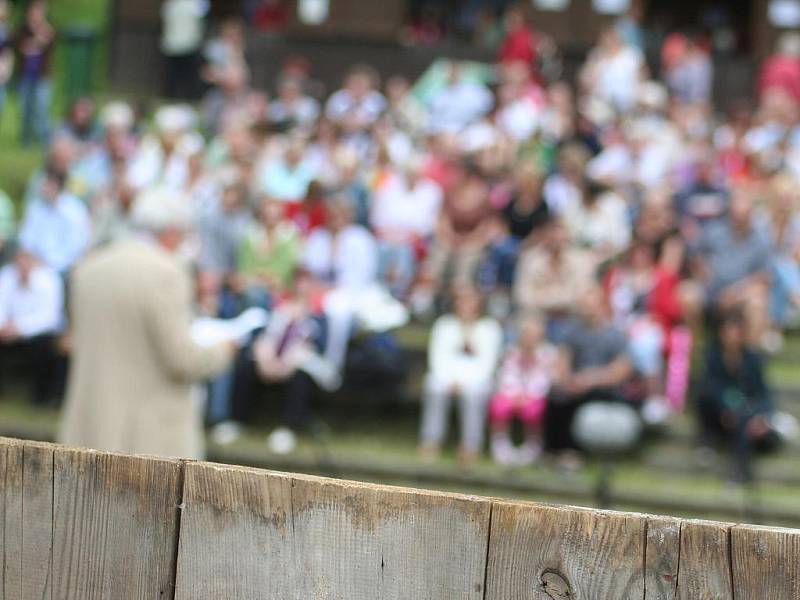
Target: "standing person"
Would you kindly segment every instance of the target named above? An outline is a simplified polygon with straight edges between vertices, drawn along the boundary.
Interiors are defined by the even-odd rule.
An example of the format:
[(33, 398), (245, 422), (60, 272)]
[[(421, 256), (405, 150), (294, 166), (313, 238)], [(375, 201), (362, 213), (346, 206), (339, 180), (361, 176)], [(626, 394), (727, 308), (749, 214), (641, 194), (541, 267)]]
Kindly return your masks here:
[(169, 98), (193, 100), (198, 92), (198, 79), (200, 64), (200, 51), (204, 36), (204, 20), (209, 8), (209, 0), (164, 0), (161, 11), (162, 25), (161, 50), (166, 60), (165, 94)]
[(133, 210), (133, 222), (149, 237), (120, 241), (90, 255), (73, 273), (71, 292), (73, 354), (66, 403), (59, 438), (63, 443), (120, 452), (198, 458), (203, 456), (202, 421), (199, 406), (192, 394), (192, 382), (220, 374), (229, 366), (235, 350), (232, 342), (201, 348), (190, 337), (192, 295), (190, 278), (175, 256), (191, 223), (188, 201), (176, 193), (157, 188), (136, 198)]
[(713, 65), (710, 53), (704, 46), (701, 40), (693, 36), (687, 36), (684, 49), (676, 58), (675, 62), (671, 64), (664, 77), (672, 96), (677, 100), (684, 103), (708, 103), (711, 97), (713, 78)]
[(500, 47), (497, 61), (504, 65), (517, 62), (521, 62), (534, 71), (536, 67), (538, 39), (529, 21), (529, 17), (524, 2), (510, 6), (503, 19), (503, 24), (505, 31), (505, 36)]
[(793, 32), (783, 34), (778, 38), (775, 53), (766, 59), (761, 66), (758, 78), (758, 91), (762, 97), (768, 93), (778, 91), (792, 98), (795, 102), (800, 101), (800, 34)]
[(597, 46), (591, 51), (580, 75), (582, 85), (590, 95), (606, 103), (610, 108), (623, 113), (630, 110), (634, 107), (646, 69), (644, 57), (640, 50), (625, 43), (618, 31), (612, 27), (605, 30), (601, 35)]
[(35, 136), (41, 144), (47, 143), (50, 133), (49, 113), (51, 101), (52, 89), (50, 76), (52, 56), (57, 32), (48, 21), (46, 3), (42, 0), (34, 0), (27, 8), (24, 21), (16, 35), (16, 46), (19, 53), (20, 67), (19, 93), (22, 112), (21, 140), (23, 145), (29, 145)]
[(428, 352), (429, 371), (426, 377), (422, 411), (420, 451), (425, 455), (437, 456), (447, 433), (448, 409), (453, 396), (458, 397), (461, 421), (461, 441), (459, 455), (462, 462), (473, 462), (477, 457), (483, 444), (486, 415), (486, 405), (492, 390), (494, 371), (500, 356), (502, 341), (502, 329), (494, 319), (482, 316), (482, 299), (480, 294), (473, 286), (461, 286), (454, 293), (454, 312), (439, 318), (433, 326)]
[(9, 24), (9, 6), (6, 0), (0, 0), (0, 122), (1, 122), (7, 91), (7, 86), (13, 73), (14, 59), (13, 45), (11, 32)]

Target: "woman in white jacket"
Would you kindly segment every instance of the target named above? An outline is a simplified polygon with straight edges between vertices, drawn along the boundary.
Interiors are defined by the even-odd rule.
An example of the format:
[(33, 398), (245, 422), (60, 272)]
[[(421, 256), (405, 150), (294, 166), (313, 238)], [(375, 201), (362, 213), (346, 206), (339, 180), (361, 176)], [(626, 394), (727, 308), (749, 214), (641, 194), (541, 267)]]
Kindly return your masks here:
[(458, 288), (454, 294), (454, 313), (442, 316), (434, 324), (429, 345), (429, 370), (426, 379), (423, 401), (421, 432), (421, 452), (426, 456), (437, 455), (447, 432), (448, 412), (451, 399), (456, 396), (459, 402), (461, 433), (460, 459), (464, 462), (470, 462), (476, 458), (483, 444), (487, 402), (493, 386), (493, 381), (502, 346), (502, 329), (494, 319), (482, 316), (482, 299), (478, 291), (470, 286)]

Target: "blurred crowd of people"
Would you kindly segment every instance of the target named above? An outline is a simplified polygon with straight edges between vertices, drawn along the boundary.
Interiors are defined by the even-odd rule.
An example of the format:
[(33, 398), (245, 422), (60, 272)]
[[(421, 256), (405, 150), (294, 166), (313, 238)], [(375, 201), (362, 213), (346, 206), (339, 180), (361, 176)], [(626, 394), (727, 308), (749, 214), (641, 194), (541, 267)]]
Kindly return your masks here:
[[(257, 400), (259, 384), (285, 385), (285, 427), (269, 438), (274, 449), (291, 449), (294, 434), (309, 426), (312, 396), (340, 387), (354, 344), (374, 344), (390, 354), (396, 348), (390, 332), (411, 320), (432, 324), (428, 367), (421, 399), (421, 453), (434, 456), (445, 444), (451, 400), (458, 401), (461, 459), (472, 462), (484, 449), (487, 428), (491, 455), (502, 464), (528, 464), (543, 452), (591, 445), (592, 429), (621, 426), (611, 419), (586, 424), (581, 409), (624, 406), (649, 426), (661, 423), (685, 407), (693, 353), (702, 339), (708, 355), (696, 389), (705, 442), (721, 435), (747, 456), (754, 443), (774, 436), (774, 406), (763, 376), (763, 355), (780, 349), (783, 330), (795, 324), (800, 306), (800, 92), (800, 45), (793, 35), (782, 40), (778, 55), (765, 64), (756, 103), (719, 114), (711, 103), (712, 62), (700, 39), (675, 35), (663, 52), (663, 78), (655, 79), (623, 27), (609, 27), (589, 54), (575, 86), (542, 76), (529, 43), (537, 38), (521, 11), (506, 19), (517, 42), (506, 45), (487, 79), (467, 65), (449, 61), (439, 85), (422, 93), (401, 76), (382, 78), (367, 65), (354, 65), (337, 89), (324, 95), (310, 65), (300, 57), (287, 60), (272, 90), (251, 87), (241, 22), (228, 20), (205, 45), (199, 71), (209, 88), (198, 106), (167, 104), (148, 115), (119, 100), (99, 107), (89, 98), (78, 99), (48, 138), (45, 163), (31, 176), (17, 224), (8, 197), (0, 194), (0, 238), (6, 263), (0, 271), (0, 354), (27, 362), (35, 402), (51, 402), (69, 353), (67, 306), (71, 270), (87, 253), (137, 233), (129, 214), (141, 194), (165, 194), (183, 199), (192, 214), (191, 234), (180, 252), (195, 275), (197, 314), (226, 318), (256, 306), (271, 312), (270, 323), (241, 352), (233, 369), (209, 384), (208, 419), (219, 442), (232, 440)], [(32, 37), (21, 48), (42, 48), (47, 36), (35, 31), (40, 2), (32, 3), (28, 19)], [(174, 84), (180, 88), (190, 65), (174, 63)], [(523, 425), (523, 442), (514, 444), (514, 420)], [(44, 66), (29, 53), (25, 73)]]

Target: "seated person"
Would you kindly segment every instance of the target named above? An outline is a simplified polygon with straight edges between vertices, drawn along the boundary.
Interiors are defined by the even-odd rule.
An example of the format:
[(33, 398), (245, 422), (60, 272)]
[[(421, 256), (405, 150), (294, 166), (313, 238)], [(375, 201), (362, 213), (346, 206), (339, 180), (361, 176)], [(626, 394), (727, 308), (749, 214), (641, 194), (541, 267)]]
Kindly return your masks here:
[(26, 209), (19, 233), (20, 242), (49, 267), (62, 274), (66, 274), (75, 262), (89, 246), (91, 233), (90, 216), (84, 203), (65, 189), (65, 175), (50, 168), (46, 173), (38, 194), (33, 199)]
[(346, 75), (342, 88), (333, 93), (328, 99), (324, 108), (324, 112), (327, 119), (341, 127), (347, 135), (352, 135), (367, 131), (385, 110), (386, 100), (379, 90), (379, 77), (377, 71), (366, 65), (360, 64), (352, 67)]
[[(199, 251), (198, 264), (200, 271), (213, 273), (223, 288), (219, 292), (224, 296), (229, 296), (227, 284), (236, 283), (235, 271), (237, 264), (237, 257), (244, 235), (251, 223), (251, 217), (247, 204), (247, 187), (238, 181), (233, 180), (226, 182), (219, 205), (205, 214), (201, 216), (198, 231)], [(226, 297), (221, 315), (225, 317), (236, 311), (233, 307), (234, 301)]]
[(750, 190), (741, 187), (734, 190), (730, 203), (730, 212), (727, 218), (707, 226), (694, 262), (696, 277), (705, 285), (706, 305), (709, 311), (719, 310), (726, 311), (737, 308), (742, 309), (747, 325), (749, 343), (756, 346), (766, 342), (770, 325), (769, 316), (769, 267), (770, 245), (768, 238), (753, 225), (753, 200)]
[(492, 390), (494, 372), (500, 356), (502, 340), (502, 330), (495, 320), (482, 316), (482, 297), (476, 289), (470, 286), (456, 288), (454, 295), (454, 312), (440, 317), (434, 324), (429, 344), (428, 356), (429, 370), (426, 377), (422, 411), (420, 452), (427, 456), (437, 456), (446, 435), (450, 402), (454, 396), (458, 398), (461, 421), (461, 441), (459, 453), (460, 459), (465, 462), (474, 462), (482, 448), (485, 424), (486, 405)]
[[(558, 352), (556, 348), (544, 340), (544, 326), (540, 318), (531, 315), (523, 319), (519, 326), (519, 340), (507, 350), (501, 365), (496, 389), (489, 406), (489, 418), (491, 430), (491, 452), (495, 461), (501, 464), (529, 464), (537, 458), (542, 450), (541, 428), (551, 383), (556, 373)], [(510, 435), (511, 420), (516, 416), (525, 427), (525, 440), (520, 448), (514, 448)]]
[(13, 261), (0, 270), (0, 367), (10, 365), (19, 359), (25, 366), (25, 376), (30, 387), (33, 403), (42, 406), (59, 394), (58, 365), (55, 336), (62, 324), (63, 312), (63, 285), (58, 273), (51, 268), (40, 263), (31, 252), (23, 247), (13, 252)]
[(598, 285), (593, 285), (584, 291), (578, 303), (579, 315), (566, 329), (560, 348), (560, 363), (558, 376), (548, 401), (544, 428), (547, 449), (558, 450), (577, 447), (572, 435), (572, 421), (579, 407), (591, 401), (623, 401), (620, 387), (630, 379), (633, 373), (633, 367), (627, 352), (628, 342), (624, 333), (612, 324), (603, 289)]
[(698, 396), (701, 424), (705, 438), (721, 438), (733, 447), (735, 460), (732, 465), (732, 475), (735, 480), (748, 481), (752, 479), (751, 453), (755, 445), (769, 443), (775, 439), (770, 424), (770, 416), (773, 411), (773, 402), (765, 381), (763, 364), (759, 355), (747, 344), (746, 323), (741, 312), (733, 311), (722, 316), (718, 328), (718, 334), (709, 347), (705, 365), (705, 372)]
[(405, 174), (391, 173), (376, 190), (371, 210), (370, 221), (379, 245), (381, 278), (398, 298), (405, 297), (415, 277), (419, 251), (425, 249), (435, 227), (442, 201), (442, 190), (438, 184), (422, 175), (420, 163), (412, 163), (407, 166)]
[[(679, 293), (680, 277), (680, 265), (683, 259), (683, 243), (676, 235), (667, 239), (658, 246), (636, 239), (623, 260), (608, 269), (603, 281), (607, 294), (614, 324), (627, 334), (629, 341), (629, 350), (637, 375), (641, 378), (647, 399), (643, 413), (644, 420), (654, 425), (665, 420), (671, 409), (682, 406), (684, 397), (671, 397), (669, 404), (665, 396), (667, 389), (665, 358), (669, 351), (681, 347), (681, 352), (686, 355), (686, 349), (677, 341), (688, 334), (688, 329), (681, 327), (682, 307)], [(681, 388), (685, 390), (688, 378), (688, 356), (684, 356), (687, 368), (683, 370)], [(673, 361), (672, 377), (678, 375)], [(672, 379), (670, 392), (677, 391)]]
[(293, 223), (303, 238), (307, 237), (310, 233), (326, 224), (327, 220), (327, 211), (326, 200), (322, 186), (316, 179), (309, 184), (305, 198), (300, 203), (285, 203), (285, 217)]
[(376, 243), (371, 233), (365, 228), (353, 222), (353, 208), (346, 199), (335, 199), (329, 203), (327, 225), (313, 231), (307, 240), (302, 259), (303, 266), (311, 273), (324, 296), (324, 310), (328, 320), (330, 340), (327, 357), (339, 368), (343, 367), (349, 339), (352, 332), (357, 306), (363, 295), (377, 284), (378, 260)]
[(298, 230), (293, 223), (283, 219), (283, 205), (275, 200), (266, 197), (262, 202), (259, 212), (259, 221), (247, 229), (237, 255), (237, 267), (236, 286), (244, 296), (245, 306), (259, 306), (267, 309), (271, 307), (273, 297), (283, 291), (289, 283), (300, 257), (301, 242)]
[(446, 84), (431, 97), (428, 104), (428, 130), (433, 133), (444, 131), (454, 133), (459, 133), (470, 124), (475, 122), (491, 110), (494, 102), (493, 95), (487, 87), (479, 82), (471, 81), (466, 78), (460, 64), (454, 60), (448, 67)]
[(489, 254), (481, 270), (481, 285), (491, 289), (499, 284), (507, 289), (511, 287), (514, 277), (514, 271), (521, 251), (533, 245), (535, 236), (547, 222), (550, 216), (550, 210), (544, 198), (543, 189), (544, 176), (539, 167), (532, 163), (525, 162), (517, 166), (514, 176), (515, 181), (510, 200), (498, 215), (500, 230), (489, 250)]
[(285, 393), (283, 424), (269, 437), (270, 450), (280, 453), (289, 453), (294, 447), (296, 433), (307, 429), (310, 423), (310, 404), (319, 389), (332, 390), (340, 384), (338, 370), (323, 357), (328, 341), (327, 326), (313, 279), (308, 272), (300, 269), (293, 274), (293, 283), (285, 293), (278, 297), (267, 327), (255, 340), (251, 348), (241, 353), (236, 363), (232, 397), (226, 420), (215, 426), (211, 434), (220, 440), (233, 441), (240, 430), (239, 423), (247, 421), (259, 386), (281, 384)]
[(435, 298), (442, 290), (446, 290), (449, 283), (460, 285), (472, 283), (485, 250), (489, 243), (495, 227), (491, 218), (493, 210), (489, 202), (489, 185), (475, 166), (468, 166), (450, 193), (446, 194), (434, 237), (434, 241), (424, 266), (423, 282), (419, 290)]
[(573, 246), (567, 229), (559, 219), (553, 219), (543, 227), (540, 237), (540, 243), (525, 250), (521, 256), (517, 266), (513, 291), (513, 299), (518, 309), (524, 312), (532, 312), (544, 315), (548, 323), (548, 339), (555, 343), (559, 343), (563, 327), (586, 290), (592, 286), (596, 264), (593, 256), (583, 250)]
[(595, 183), (583, 194), (581, 202), (572, 205), (564, 212), (563, 219), (577, 244), (591, 250), (602, 262), (624, 250), (629, 245), (631, 238), (631, 225), (625, 200), (615, 192), (606, 190)]
[(306, 143), (297, 138), (292, 138), (283, 153), (269, 160), (259, 169), (258, 178), (259, 184), (263, 193), (283, 202), (296, 204), (302, 201), (306, 195), (310, 184), (313, 180), (315, 175), (313, 167), (308, 160)]

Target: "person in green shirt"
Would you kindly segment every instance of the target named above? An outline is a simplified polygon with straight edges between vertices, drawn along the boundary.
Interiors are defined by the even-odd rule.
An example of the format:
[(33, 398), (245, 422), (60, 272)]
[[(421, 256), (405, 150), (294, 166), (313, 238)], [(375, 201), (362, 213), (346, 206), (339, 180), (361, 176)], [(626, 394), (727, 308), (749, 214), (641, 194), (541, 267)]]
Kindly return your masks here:
[(244, 304), (248, 307), (255, 306), (270, 308), (275, 297), (283, 292), (291, 282), (293, 274), (299, 261), (301, 249), (301, 238), (296, 226), (284, 218), (284, 204), (271, 198), (266, 198), (262, 201), (259, 211), (259, 220), (246, 234), (238, 252), (237, 265), (236, 287), (242, 296)]

